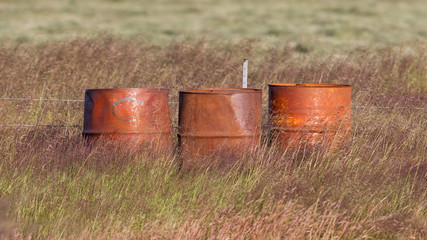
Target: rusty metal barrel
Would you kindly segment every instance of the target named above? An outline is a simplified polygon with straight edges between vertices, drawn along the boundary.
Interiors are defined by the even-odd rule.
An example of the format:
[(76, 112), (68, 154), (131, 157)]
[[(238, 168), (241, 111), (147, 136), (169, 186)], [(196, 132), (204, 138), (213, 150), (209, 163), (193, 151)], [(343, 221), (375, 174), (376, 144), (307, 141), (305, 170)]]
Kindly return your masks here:
[(235, 153), (241, 153), (252, 149), (260, 144), (261, 130), (262, 93), (260, 89), (230, 88), (211, 88), (207, 89), (198, 89), (179, 92), (179, 116), (178, 139), (181, 155), (185, 159), (197, 158), (207, 156), (217, 151), (226, 152), (231, 150)]
[(278, 83), (276, 84), (269, 84), (269, 115), (270, 139), (278, 144), (280, 148), (286, 149), (309, 145), (310, 146), (322, 146), (336, 148), (349, 135), (351, 128), (351, 85), (329, 84), (310, 84)]
[(144, 145), (153, 149), (170, 149), (172, 144), (171, 133), (171, 123), (168, 102), (168, 89), (146, 88), (125, 88), (121, 89), (88, 89), (85, 93), (84, 120), (83, 135), (91, 142), (102, 137), (103, 140), (110, 141), (121, 144), (124, 143), (129, 146), (134, 147)]

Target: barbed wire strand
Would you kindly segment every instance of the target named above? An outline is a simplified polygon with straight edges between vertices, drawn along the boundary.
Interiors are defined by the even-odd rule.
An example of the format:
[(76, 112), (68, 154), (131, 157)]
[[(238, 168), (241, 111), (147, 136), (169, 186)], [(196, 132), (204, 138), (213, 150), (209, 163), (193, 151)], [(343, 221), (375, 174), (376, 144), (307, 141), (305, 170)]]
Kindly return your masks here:
[(72, 102), (84, 102), (84, 100), (68, 99), (55, 99), (37, 98), (0, 98), (0, 100), (18, 101), (55, 101)]
[(65, 128), (68, 127), (73, 128), (84, 127), (81, 125), (58, 125), (40, 124), (0, 124), (0, 127), (61, 127)]
[[(51, 101), (72, 102), (84, 102), (84, 100), (74, 99), (60, 99), (38, 98), (0, 98), (0, 100), (13, 101)], [(84, 127), (81, 125), (49, 125), (29, 124), (0, 124), (0, 127), (64, 127), (64, 128), (68, 127), (75, 128), (80, 127)], [(352, 106), (352, 108), (357, 109), (400, 109), (421, 110), (427, 110), (427, 107), (402, 107), (396, 106), (398, 107), (380, 106)], [(170, 104), (177, 104), (180, 102), (167, 102)], [(262, 104), (263, 108), (269, 104)], [(423, 126), (425, 125), (419, 124)]]
[[(73, 102), (84, 102), (84, 100), (74, 99), (57, 99), (37, 98), (0, 98), (0, 100), (13, 101), (52, 101)], [(355, 105), (357, 106), (352, 106), (352, 108), (357, 109), (401, 109), (420, 110), (427, 110), (427, 107), (414, 107), (394, 106), (359, 106)], [(180, 102), (167, 102), (170, 104), (177, 104)], [(262, 104), (265, 108), (268, 104)]]
[[(43, 125), (39, 125), (33, 124), (35, 125), (29, 124), (0, 124), (0, 127), (44, 127), (63, 128), (83, 128), (83, 125), (49, 125), (47, 124)], [(421, 126), (422, 127), (427, 127), (427, 124), (411, 124), (406, 126), (415, 127)], [(268, 129), (269, 127), (262, 126), (263, 129)], [(401, 126), (397, 126), (393, 125), (393, 127), (399, 127)], [(177, 126), (173, 126), (173, 128), (178, 128)]]

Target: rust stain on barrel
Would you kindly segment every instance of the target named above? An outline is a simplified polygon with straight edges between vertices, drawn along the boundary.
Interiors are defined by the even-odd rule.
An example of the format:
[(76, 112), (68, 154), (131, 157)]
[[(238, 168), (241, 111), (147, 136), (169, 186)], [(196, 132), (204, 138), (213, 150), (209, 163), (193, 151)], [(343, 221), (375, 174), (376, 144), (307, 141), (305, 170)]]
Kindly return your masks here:
[(269, 84), (269, 115), (270, 137), (272, 140), (276, 140), (279, 145), (284, 148), (301, 146), (301, 144), (316, 145), (323, 145), (333, 147), (337, 147), (342, 140), (346, 138), (350, 132), (351, 124), (351, 85), (329, 84), (310, 84), (278, 83), (276, 84)]
[(262, 93), (260, 89), (226, 88), (211, 88), (209, 89), (198, 89), (179, 92), (179, 120), (178, 137), (181, 154), (184, 158), (189, 158), (205, 156), (220, 150), (234, 150), (235, 152), (239, 149), (249, 150), (260, 144), (261, 128), (261, 97)]
[(99, 139), (101, 136), (106, 140), (110, 141), (125, 142), (130, 146), (141, 145), (146, 144), (153, 148), (171, 148), (171, 123), (168, 105), (168, 89), (125, 88), (123, 89), (88, 89), (85, 93), (84, 121), (83, 134), (91, 141)]

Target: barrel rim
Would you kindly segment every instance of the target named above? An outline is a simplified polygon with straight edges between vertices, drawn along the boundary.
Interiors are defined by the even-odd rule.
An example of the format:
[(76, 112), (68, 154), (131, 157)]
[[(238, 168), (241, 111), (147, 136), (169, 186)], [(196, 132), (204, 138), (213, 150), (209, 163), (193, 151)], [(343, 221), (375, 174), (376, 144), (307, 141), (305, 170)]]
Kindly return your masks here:
[(262, 89), (248, 88), (201, 88), (199, 89), (193, 89), (189, 90), (179, 91), (180, 95), (181, 93), (188, 94), (209, 94), (226, 95), (246, 93), (262, 93)]
[(98, 130), (84, 129), (81, 134), (94, 135), (113, 134), (132, 134), (136, 135), (153, 134), (172, 134), (172, 130), (162, 131), (163, 130), (155, 131), (127, 131), (125, 130), (121, 131), (105, 130), (107, 131)]
[(312, 83), (271, 83), (267, 85), (270, 87), (276, 87), (295, 88), (351, 88), (351, 85), (345, 84), (330, 84)]
[(87, 92), (102, 91), (116, 92), (129, 91), (133, 91), (137, 90), (138, 91), (146, 91), (144, 92), (153, 91), (167, 91), (167, 92), (171, 89), (167, 88), (101, 88), (99, 89), (88, 89), (84, 90)]

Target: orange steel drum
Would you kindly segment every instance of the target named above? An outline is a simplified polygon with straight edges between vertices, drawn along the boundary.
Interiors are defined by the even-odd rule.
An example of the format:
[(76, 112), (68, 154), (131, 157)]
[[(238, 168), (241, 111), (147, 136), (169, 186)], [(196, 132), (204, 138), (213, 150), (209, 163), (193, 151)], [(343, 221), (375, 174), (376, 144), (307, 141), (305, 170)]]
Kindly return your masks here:
[(351, 85), (323, 84), (291, 84), (269, 84), (269, 112), (270, 140), (276, 140), (281, 148), (285, 149), (289, 147), (293, 148), (303, 145), (321, 145), (325, 146), (336, 147), (349, 135), (351, 126)]
[(125, 89), (88, 89), (85, 93), (84, 121), (83, 134), (90, 141), (97, 140), (102, 136), (104, 140), (118, 142), (124, 142), (132, 147), (144, 145), (149, 146), (152, 148), (170, 149), (172, 144), (171, 133), (171, 123), (168, 105), (168, 89), (123, 88)]
[(178, 139), (182, 157), (187, 158), (208, 156), (217, 151), (221, 151), (232, 150), (236, 153), (243, 153), (235, 150), (250, 150), (260, 144), (261, 128), (262, 93), (260, 89), (228, 88), (212, 88), (210, 89), (198, 89), (179, 92), (179, 118)]

